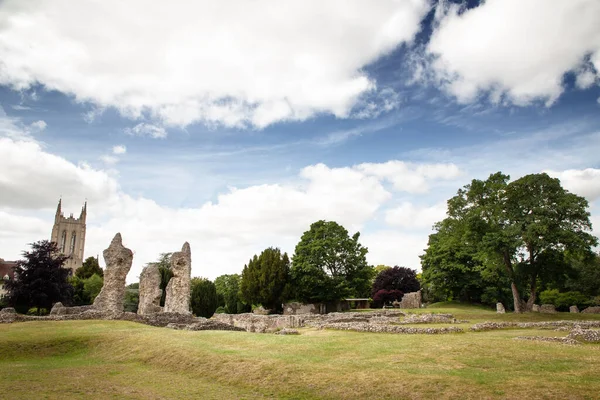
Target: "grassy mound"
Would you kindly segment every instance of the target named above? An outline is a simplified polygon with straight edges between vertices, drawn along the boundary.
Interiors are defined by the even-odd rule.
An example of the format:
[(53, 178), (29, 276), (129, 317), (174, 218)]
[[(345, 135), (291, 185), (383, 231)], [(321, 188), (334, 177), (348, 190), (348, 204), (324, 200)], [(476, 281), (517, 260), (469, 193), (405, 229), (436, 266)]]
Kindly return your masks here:
[[(518, 336), (561, 336), (567, 333), (544, 330), (505, 330), (455, 335), (409, 335), (379, 334), (302, 329), (300, 336), (289, 336), (217, 331), (189, 332), (158, 328), (122, 321), (45, 321), (0, 325), (0, 394), (7, 399), (123, 398), (139, 399), (178, 398), (435, 398), (594, 398), (600, 390), (597, 372), (600, 368), (600, 345), (567, 346), (562, 344), (512, 340)], [(438, 310), (451, 310), (459, 318), (475, 320), (497, 316), (494, 312), (472, 308), (442, 308)], [(528, 316), (537, 321), (538, 315), (515, 316), (508, 314), (498, 318), (518, 320)], [(560, 314), (546, 319), (564, 319), (569, 314)]]

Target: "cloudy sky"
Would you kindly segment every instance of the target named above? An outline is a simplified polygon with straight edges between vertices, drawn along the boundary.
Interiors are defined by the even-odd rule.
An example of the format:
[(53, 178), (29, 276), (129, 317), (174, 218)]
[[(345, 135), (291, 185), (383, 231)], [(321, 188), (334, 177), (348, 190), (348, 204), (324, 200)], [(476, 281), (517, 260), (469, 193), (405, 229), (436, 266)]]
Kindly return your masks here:
[(240, 272), (249, 258), (270, 245), (292, 253), (302, 233), (317, 219), (335, 220), (352, 232), (360, 231), (371, 264), (402, 265), (417, 269), (433, 223), (445, 217), (445, 201), (470, 180), (501, 170), (513, 178), (544, 171), (560, 178), (566, 188), (588, 198), (596, 235), (600, 231), (600, 2), (596, 0), (496, 0), (459, 2), (419, 0), (375, 1), (183, 1), (7, 0), (0, 2), (0, 258), (16, 260), (32, 241), (49, 239), (58, 199), (62, 196), (64, 212), (78, 214), (84, 201), (88, 201), (86, 256), (101, 254), (117, 231), (135, 254), (128, 282), (136, 281), (144, 264), (157, 258), (159, 253), (179, 250), (186, 240), (192, 245), (193, 275), (214, 278), (222, 274)]

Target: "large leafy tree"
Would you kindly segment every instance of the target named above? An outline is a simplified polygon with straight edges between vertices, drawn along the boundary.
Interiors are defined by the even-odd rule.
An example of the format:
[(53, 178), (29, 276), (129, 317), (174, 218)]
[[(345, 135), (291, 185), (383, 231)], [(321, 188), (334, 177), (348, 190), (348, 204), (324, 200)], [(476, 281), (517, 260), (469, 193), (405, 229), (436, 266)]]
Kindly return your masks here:
[(312, 224), (309, 230), (304, 233), (296, 247), (290, 272), (296, 299), (307, 302), (324, 302), (335, 301), (349, 297), (364, 297), (369, 296), (374, 269), (367, 264), (366, 257), (368, 250), (359, 243), (360, 232), (350, 237), (347, 230), (336, 222), (320, 220)]
[(75, 276), (81, 279), (87, 279), (91, 277), (91, 276), (95, 274), (103, 278), (103, 271), (100, 267), (97, 258), (93, 257), (89, 257), (83, 262), (82, 266), (75, 271)]
[(276, 248), (267, 248), (258, 256), (255, 255), (243, 269), (240, 286), (241, 299), (248, 304), (259, 304), (268, 309), (279, 309), (284, 299), (289, 277), (290, 262), (287, 253), (281, 253), (280, 249)]
[[(436, 225), (438, 232), (430, 237), (430, 246), (438, 246), (431, 252), (429, 248), (423, 260), (425, 278), (435, 276), (436, 263), (447, 269), (454, 269), (470, 277), (478, 268), (483, 276), (502, 268), (510, 284), (515, 312), (520, 312), (531, 308), (537, 297), (537, 285), (539, 281), (557, 275), (565, 264), (557, 262), (560, 253), (566, 251), (572, 253), (588, 252), (597, 240), (588, 233), (591, 229), (586, 199), (564, 190), (559, 181), (543, 173), (528, 175), (510, 183), (508, 176), (499, 172), (491, 175), (487, 180), (473, 180), (448, 201), (448, 218)], [(527, 304), (522, 301), (522, 293), (529, 297)], [(464, 280), (465, 275), (458, 274), (458, 280)]]
[(209, 280), (204, 278), (193, 278), (191, 282), (191, 307), (193, 314), (200, 317), (211, 318), (218, 306), (218, 298), (215, 284)]
[(219, 300), (219, 306), (225, 307), (226, 312), (232, 314), (240, 313), (250, 311), (250, 307), (242, 301), (239, 293), (240, 291), (241, 277), (239, 274), (229, 274), (227, 275), (222, 275), (216, 278), (214, 282)]
[(53, 304), (60, 301), (69, 304), (71, 300), (73, 288), (68, 281), (70, 270), (62, 267), (68, 257), (59, 253), (56, 243), (44, 240), (36, 242), (31, 244), (31, 251), (22, 252), (24, 259), (18, 261), (15, 270), (15, 279), (5, 283), (7, 303), (20, 311), (24, 311), (35, 306), (40, 314), (42, 309), (50, 310)]

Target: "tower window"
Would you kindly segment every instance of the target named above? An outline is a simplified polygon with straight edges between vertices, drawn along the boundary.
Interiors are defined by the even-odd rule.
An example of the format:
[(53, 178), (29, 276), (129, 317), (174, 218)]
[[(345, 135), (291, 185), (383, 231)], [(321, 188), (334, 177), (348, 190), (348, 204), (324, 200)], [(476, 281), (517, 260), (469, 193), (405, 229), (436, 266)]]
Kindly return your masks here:
[(65, 252), (66, 243), (67, 237), (67, 232), (64, 230), (63, 230), (61, 239), (60, 250), (64, 255)]
[(76, 236), (76, 235), (75, 231), (72, 232), (71, 241), (70, 250), (70, 254), (73, 254), (75, 250)]

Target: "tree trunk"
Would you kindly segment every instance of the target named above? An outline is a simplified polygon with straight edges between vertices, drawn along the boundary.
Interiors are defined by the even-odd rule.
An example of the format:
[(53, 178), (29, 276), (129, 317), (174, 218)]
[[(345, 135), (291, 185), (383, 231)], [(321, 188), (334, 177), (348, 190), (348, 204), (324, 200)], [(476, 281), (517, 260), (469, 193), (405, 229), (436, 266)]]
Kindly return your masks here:
[(505, 251), (503, 254), (503, 258), (505, 266), (511, 282), (511, 288), (513, 296), (514, 308), (514, 313), (523, 313), (523, 306), (520, 295), (517, 288), (514, 277), (514, 272), (510, 258), (509, 254)]
[(530, 284), (530, 296), (527, 302), (526, 309), (526, 311), (531, 311), (535, 302), (537, 298), (537, 274), (533, 273)]
[(514, 312), (517, 313), (522, 313), (523, 311), (522, 302), (516, 285), (514, 281), (511, 281), (511, 288), (513, 296), (514, 308)]

